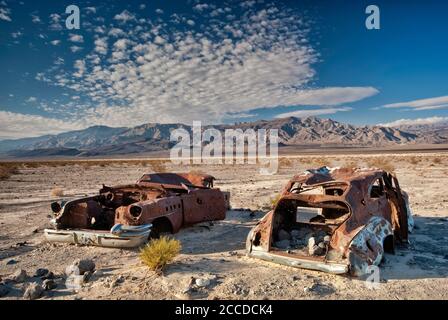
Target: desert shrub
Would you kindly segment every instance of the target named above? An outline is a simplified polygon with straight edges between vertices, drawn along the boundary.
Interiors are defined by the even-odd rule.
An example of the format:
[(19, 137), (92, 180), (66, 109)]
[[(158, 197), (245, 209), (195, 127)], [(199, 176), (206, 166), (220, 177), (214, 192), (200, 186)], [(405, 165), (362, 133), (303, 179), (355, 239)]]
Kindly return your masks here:
[(357, 161), (355, 160), (346, 160), (344, 163), (344, 167), (351, 168), (355, 168), (359, 167), (359, 165)]
[(11, 175), (16, 174), (18, 173), (18, 169), (17, 165), (13, 164), (0, 164), (0, 180), (4, 180), (8, 179)]
[(157, 272), (161, 272), (166, 265), (174, 260), (174, 259), (180, 252), (181, 248), (181, 244), (179, 240), (174, 239), (163, 236), (160, 238), (151, 240), (145, 247), (140, 250), (140, 258), (142, 262), (152, 270)]
[(64, 190), (61, 188), (57, 187), (51, 190), (51, 196), (57, 197), (61, 197), (64, 196)]
[(290, 159), (285, 157), (281, 157), (279, 160), (279, 167), (282, 168), (290, 168), (293, 164), (293, 163)]
[(442, 161), (443, 160), (439, 157), (435, 157), (434, 159), (433, 157), (433, 163), (436, 164), (440, 164)]
[(273, 197), (270, 199), (270, 203), (273, 209), (276, 206), (281, 197), (281, 194), (277, 194), (277, 195)]
[(152, 160), (148, 162), (154, 172), (157, 173), (162, 173), (167, 171), (166, 164), (167, 163), (163, 160)]
[(377, 168), (382, 169), (389, 172), (394, 172), (395, 170), (395, 169), (394, 165), (384, 158), (380, 158), (374, 157), (375, 158), (368, 159), (367, 162), (370, 167), (374, 167)]
[(413, 156), (415, 157), (411, 157), (409, 160), (409, 162), (413, 165), (417, 165), (420, 161), (417, 157)]
[(332, 167), (330, 159), (322, 157), (319, 158), (314, 158), (311, 160), (311, 164), (313, 168), (319, 168), (325, 166)]

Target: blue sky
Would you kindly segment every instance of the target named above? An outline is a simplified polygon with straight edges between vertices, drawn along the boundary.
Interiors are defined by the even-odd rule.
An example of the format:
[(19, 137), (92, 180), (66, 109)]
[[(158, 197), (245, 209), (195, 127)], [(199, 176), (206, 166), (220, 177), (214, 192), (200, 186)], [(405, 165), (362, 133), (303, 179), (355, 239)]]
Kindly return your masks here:
[[(92, 125), (133, 126), (149, 122), (181, 122), (189, 124), (194, 120), (215, 123), (314, 115), (360, 125), (381, 124), (433, 123), (448, 120), (448, 44), (447, 3), (440, 1), (274, 1), (136, 1), (0, 1), (0, 138), (18, 138), (85, 128)], [(65, 26), (65, 7), (75, 3), (81, 10), (81, 30), (68, 30)], [(380, 7), (381, 30), (367, 30), (365, 26), (365, 9), (370, 3)]]

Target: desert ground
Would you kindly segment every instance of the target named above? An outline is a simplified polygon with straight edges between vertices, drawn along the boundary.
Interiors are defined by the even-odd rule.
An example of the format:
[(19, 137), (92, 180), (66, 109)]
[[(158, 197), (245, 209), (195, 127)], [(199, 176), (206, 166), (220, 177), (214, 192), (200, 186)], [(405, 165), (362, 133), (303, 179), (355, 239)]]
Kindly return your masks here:
[[(46, 268), (58, 276), (56, 289), (45, 292), (42, 299), (292, 299), (448, 299), (448, 153), (440, 152), (410, 153), (352, 154), (285, 156), (281, 158), (279, 172), (271, 176), (260, 175), (256, 165), (243, 165), (177, 166), (158, 160), (114, 161), (110, 160), (45, 162), (21, 164), (0, 182), (0, 277), (4, 279), (20, 269), (27, 271), (28, 277), (24, 282), (10, 285), (10, 291), (0, 299), (22, 299), (24, 291), (31, 282), (40, 281), (32, 277), (37, 268)], [(373, 166), (395, 171), (403, 189), (409, 193), (416, 226), (410, 237), (410, 244), (400, 246), (394, 255), (387, 254), (381, 265), (381, 282), (377, 289), (368, 289), (362, 279), (282, 266), (245, 257), (245, 241), (248, 232), (271, 207), (273, 199), (292, 175), (320, 165), (339, 166)], [(214, 175), (217, 179), (215, 186), (231, 193), (231, 209), (225, 220), (188, 227), (173, 236), (182, 242), (181, 254), (160, 275), (148, 270), (139, 260), (139, 249), (125, 250), (63, 244), (45, 243), (43, 229), (49, 226), (50, 210), (49, 205), (53, 201), (97, 193), (102, 184), (111, 185), (133, 182), (145, 172), (164, 171), (183, 171), (198, 170)], [(88, 258), (94, 261), (98, 272), (81, 288), (74, 291), (65, 287), (64, 270), (76, 258)], [(206, 287), (191, 286), (195, 279), (209, 279), (211, 284)]]

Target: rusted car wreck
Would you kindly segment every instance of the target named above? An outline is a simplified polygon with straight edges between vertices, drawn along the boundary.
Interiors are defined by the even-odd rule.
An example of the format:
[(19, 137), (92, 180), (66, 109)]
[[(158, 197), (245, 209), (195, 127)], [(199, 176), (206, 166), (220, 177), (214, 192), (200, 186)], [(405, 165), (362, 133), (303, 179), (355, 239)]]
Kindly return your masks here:
[(393, 252), (396, 241), (408, 242), (408, 233), (412, 229), (413, 221), (407, 194), (401, 190), (397, 178), (392, 174), (380, 169), (334, 168), (323, 167), (318, 169), (308, 170), (302, 174), (293, 177), (286, 185), (276, 205), (249, 233), (246, 243), (246, 249), (249, 256), (290, 266), (323, 271), (338, 274), (349, 273), (357, 277), (367, 273), (369, 266), (381, 263), (384, 252)]
[(55, 216), (51, 222), (55, 229), (45, 229), (46, 240), (54, 242), (64, 242), (111, 247), (134, 247), (145, 243), (149, 237), (156, 237), (161, 233), (177, 233), (182, 227), (198, 223), (208, 221), (225, 219), (226, 211), (229, 206), (229, 194), (213, 187), (214, 177), (205, 174), (181, 173), (161, 173), (157, 174), (145, 174), (134, 184), (122, 185), (110, 187), (104, 185), (97, 195), (73, 200), (63, 203), (54, 202), (50, 205)]

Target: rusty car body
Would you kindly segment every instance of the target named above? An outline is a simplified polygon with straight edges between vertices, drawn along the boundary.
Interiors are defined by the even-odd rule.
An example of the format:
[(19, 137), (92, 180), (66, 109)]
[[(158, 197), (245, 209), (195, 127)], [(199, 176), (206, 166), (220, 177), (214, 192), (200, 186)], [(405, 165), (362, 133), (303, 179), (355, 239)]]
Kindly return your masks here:
[(385, 251), (393, 252), (396, 241), (408, 242), (408, 234), (413, 226), (412, 215), (407, 194), (401, 190), (396, 176), (383, 170), (374, 168), (321, 168), (308, 170), (302, 174), (293, 177), (285, 186), (273, 210), (266, 214), (250, 232), (246, 242), (247, 255), (273, 262), (290, 266), (323, 271), (338, 274), (350, 273), (355, 276), (366, 274), (373, 265), (379, 265)]
[(205, 174), (187, 173), (159, 173), (157, 174), (144, 174), (135, 184), (112, 186), (103, 186), (97, 195), (76, 199), (63, 203), (54, 202), (51, 206), (55, 216), (51, 221), (54, 229), (46, 229), (44, 233), (48, 241), (95, 245), (110, 247), (134, 247), (145, 243), (149, 237), (157, 237), (161, 232), (177, 233), (182, 227), (198, 223), (208, 221), (225, 219), (226, 211), (229, 206), (229, 194), (213, 187), (214, 177)]

